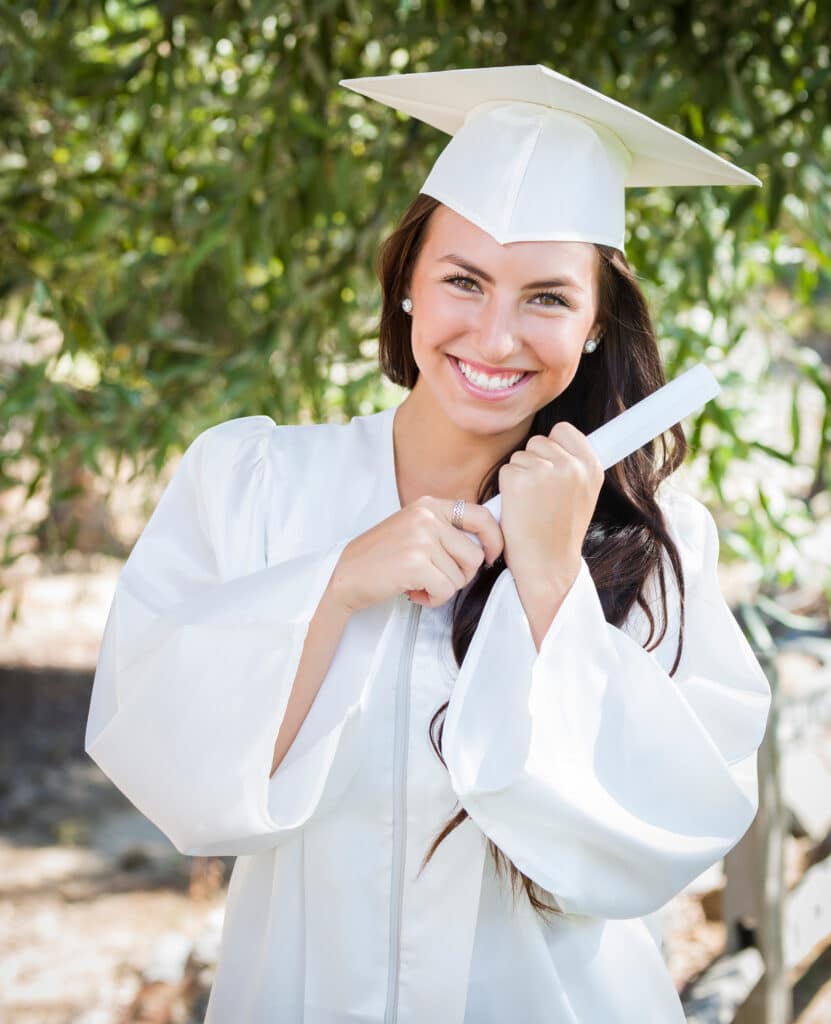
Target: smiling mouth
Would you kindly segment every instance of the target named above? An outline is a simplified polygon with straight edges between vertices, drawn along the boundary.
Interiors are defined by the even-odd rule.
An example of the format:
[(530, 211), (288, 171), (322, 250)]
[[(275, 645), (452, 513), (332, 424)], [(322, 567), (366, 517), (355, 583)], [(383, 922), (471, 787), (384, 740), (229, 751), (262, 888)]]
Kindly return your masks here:
[(451, 355), (450, 358), (454, 360), (459, 364), (463, 364), (468, 367), (473, 371), (487, 377), (507, 377), (522, 373), (528, 375), (534, 372), (523, 368), (515, 367), (510, 367), (501, 369), (495, 368), (491, 369), (475, 362), (467, 360)]
[[(447, 355), (461, 383), (466, 390), (478, 397), (492, 399), (511, 395), (520, 389), (534, 375), (535, 371), (515, 371), (511, 373), (505, 372), (490, 375), (492, 378), (511, 377), (517, 373), (522, 374), (512, 383), (500, 386), (483, 382), (478, 384), (476, 380), (469, 378), (461, 367), (459, 359), (451, 355)], [(487, 375), (480, 375), (487, 379)]]

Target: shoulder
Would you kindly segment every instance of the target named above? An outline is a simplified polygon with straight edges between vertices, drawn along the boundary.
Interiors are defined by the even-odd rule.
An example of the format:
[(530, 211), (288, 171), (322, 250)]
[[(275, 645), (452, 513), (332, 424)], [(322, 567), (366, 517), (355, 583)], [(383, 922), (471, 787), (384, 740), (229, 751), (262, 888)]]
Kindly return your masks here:
[(279, 424), (269, 416), (260, 414), (234, 418), (217, 423), (205, 429), (193, 440), (186, 454), (202, 468), (209, 468), (214, 473), (235, 468), (248, 472), (255, 468), (261, 471), (289, 471), (293, 462), (303, 466), (319, 449), (332, 443), (343, 429), (343, 425), (334, 423)]
[(338, 458), (323, 461), (324, 450), (335, 456), (341, 447), (335, 441), (343, 427), (339, 424), (280, 425), (267, 415), (253, 415), (224, 420), (201, 431), (189, 445), (181, 464), (193, 492), (203, 528), (213, 547), (220, 577), (229, 578), (256, 570), (281, 553), (304, 547), (306, 531), (321, 531), (319, 507), (328, 508), (331, 500), (309, 501), (310, 488), (323, 486), (316, 481), (329, 479), (325, 468)]
[(192, 480), (200, 492), (209, 516), (221, 523), (245, 518), (250, 522), (268, 521), (272, 555), (276, 557), (286, 548), (305, 544), (308, 533), (320, 542), (348, 522), (352, 506), (361, 506), (372, 481), (365, 478), (376, 473), (373, 457), (373, 434), (359, 417), (347, 423), (279, 424), (267, 415), (253, 415), (223, 421), (205, 429), (193, 441), (186, 455), (190, 456)]
[[(718, 529), (712, 514), (702, 501), (665, 479), (654, 496), (663, 515), (667, 531), (677, 549), (683, 574), (686, 607), (713, 586), (718, 587), (718, 565), (719, 544)], [(669, 657), (664, 667), (668, 669), (675, 655), (680, 615), (680, 595), (677, 578), (665, 546), (661, 555), (667, 597), (668, 631), (656, 652), (660, 660)], [(644, 582), (641, 595), (660, 624), (663, 620), (663, 599), (656, 566)], [(649, 623), (642, 608), (636, 603), (631, 608), (623, 628), (641, 644), (645, 645), (650, 635)]]
[(655, 497), (664, 515), (667, 529), (676, 545), (687, 573), (697, 577), (717, 564), (720, 544), (717, 524), (710, 510), (702, 501), (690, 494), (681, 490), (669, 480), (665, 480), (656, 493)]
[(235, 418), (220, 422), (204, 429), (193, 439), (184, 454), (184, 459), (192, 464), (195, 470), (208, 469), (213, 472), (236, 461), (241, 457), (258, 458), (276, 426), (270, 417), (263, 415), (255, 415)]

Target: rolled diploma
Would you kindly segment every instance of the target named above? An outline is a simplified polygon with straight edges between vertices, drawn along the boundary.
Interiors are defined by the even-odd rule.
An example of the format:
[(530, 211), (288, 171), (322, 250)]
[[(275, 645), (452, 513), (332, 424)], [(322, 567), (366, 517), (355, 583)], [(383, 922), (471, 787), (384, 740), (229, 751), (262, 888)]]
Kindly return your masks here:
[[(605, 471), (694, 412), (720, 393), (720, 386), (709, 369), (702, 364), (697, 364), (591, 433), (587, 438)], [(497, 495), (484, 503), (484, 507), (489, 509), (497, 521), (501, 521), (501, 496)], [(478, 535), (467, 531), (463, 531), (472, 539), (481, 545)]]

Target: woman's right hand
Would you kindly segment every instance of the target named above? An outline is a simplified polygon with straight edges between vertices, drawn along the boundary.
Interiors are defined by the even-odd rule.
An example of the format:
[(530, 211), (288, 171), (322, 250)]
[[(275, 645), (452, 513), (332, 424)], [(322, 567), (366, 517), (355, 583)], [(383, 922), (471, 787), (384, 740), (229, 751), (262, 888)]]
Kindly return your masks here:
[[(451, 523), (454, 501), (424, 495), (351, 540), (345, 547), (332, 575), (331, 585), (334, 597), (351, 613), (407, 592), (412, 600), (433, 608), (439, 607), (472, 580), (484, 560), (491, 564), (503, 552), (504, 540), (499, 523), (488, 509), (476, 503), (465, 503), (462, 530)], [(475, 534), (481, 542), (481, 547), (463, 531)]]

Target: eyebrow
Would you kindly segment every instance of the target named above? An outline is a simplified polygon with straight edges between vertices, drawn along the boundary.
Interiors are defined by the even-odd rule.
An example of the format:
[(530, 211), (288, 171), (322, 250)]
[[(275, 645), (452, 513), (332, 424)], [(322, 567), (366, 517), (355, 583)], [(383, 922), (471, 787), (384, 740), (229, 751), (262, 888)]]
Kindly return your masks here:
[[(522, 290), (527, 290), (539, 288), (564, 287), (569, 287), (582, 290), (582, 286), (573, 278), (568, 275), (564, 275), (558, 278), (549, 280), (540, 280), (527, 283)], [(458, 255), (448, 254), (440, 258), (439, 262), (451, 262), (470, 273), (480, 277), (490, 284), (494, 283), (494, 279), (485, 271), (471, 264)]]

